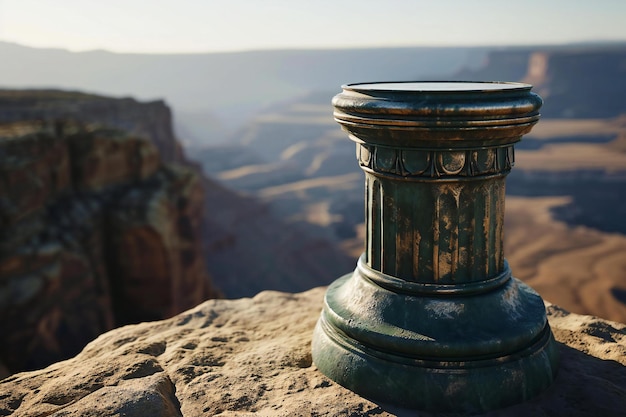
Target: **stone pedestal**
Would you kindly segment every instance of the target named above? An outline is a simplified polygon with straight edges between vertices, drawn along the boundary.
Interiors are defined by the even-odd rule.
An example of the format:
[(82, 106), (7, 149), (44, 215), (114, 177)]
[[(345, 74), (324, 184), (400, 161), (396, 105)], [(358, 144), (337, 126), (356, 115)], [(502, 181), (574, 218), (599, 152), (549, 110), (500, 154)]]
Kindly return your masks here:
[(538, 122), (541, 99), (522, 83), (409, 82), (344, 85), (343, 92), (333, 99), (335, 119), (356, 143), (357, 159), (365, 174), (366, 247), (354, 272), (333, 282), (326, 293), (324, 308), (313, 336), (313, 360), (319, 369), (336, 382), (368, 398), (402, 406), (433, 411), (480, 412), (522, 402), (550, 386), (557, 370), (557, 352), (541, 298), (530, 288), (513, 277), (503, 254), (503, 229), (505, 178), (514, 163), (514, 144)]

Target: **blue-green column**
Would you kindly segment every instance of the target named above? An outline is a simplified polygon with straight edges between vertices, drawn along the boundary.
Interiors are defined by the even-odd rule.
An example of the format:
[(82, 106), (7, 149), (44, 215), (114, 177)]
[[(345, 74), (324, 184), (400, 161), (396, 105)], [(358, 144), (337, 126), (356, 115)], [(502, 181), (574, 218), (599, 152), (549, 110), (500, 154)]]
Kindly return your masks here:
[(433, 83), (377, 83), (348, 85), (333, 99), (335, 118), (356, 144), (358, 165), (365, 171), (365, 249), (354, 272), (335, 281), (328, 289), (323, 310), (313, 337), (313, 360), (321, 371), (337, 382), (366, 397), (402, 406), (433, 411), (481, 412), (519, 402), (535, 396), (550, 385), (557, 370), (557, 351), (546, 317), (542, 299), (531, 289), (511, 276), (503, 251), (505, 177), (514, 165), (514, 144), (537, 123), (541, 101), (524, 83)]
[(503, 244), (503, 232), (505, 177), (513, 163), (513, 146), (489, 149), (446, 151), (405, 151), (386, 147), (357, 144), (358, 162), (365, 171), (366, 209), (365, 214), (366, 226), (365, 261), (369, 267), (406, 280), (447, 284), (477, 281), (500, 274), (504, 267)]

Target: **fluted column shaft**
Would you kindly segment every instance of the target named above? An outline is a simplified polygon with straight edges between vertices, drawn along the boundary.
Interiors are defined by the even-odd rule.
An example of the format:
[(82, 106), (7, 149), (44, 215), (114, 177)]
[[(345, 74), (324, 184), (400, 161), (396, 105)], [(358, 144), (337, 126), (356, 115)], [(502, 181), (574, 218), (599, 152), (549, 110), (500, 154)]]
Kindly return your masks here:
[(370, 268), (408, 281), (427, 283), (455, 284), (485, 280), (502, 273), (504, 267), (503, 244), (504, 197), (505, 189), (504, 177), (513, 165), (513, 146), (457, 150), (404, 149), (391, 147), (357, 144), (357, 160), (366, 173), (365, 186), (365, 216), (366, 226), (365, 261)]

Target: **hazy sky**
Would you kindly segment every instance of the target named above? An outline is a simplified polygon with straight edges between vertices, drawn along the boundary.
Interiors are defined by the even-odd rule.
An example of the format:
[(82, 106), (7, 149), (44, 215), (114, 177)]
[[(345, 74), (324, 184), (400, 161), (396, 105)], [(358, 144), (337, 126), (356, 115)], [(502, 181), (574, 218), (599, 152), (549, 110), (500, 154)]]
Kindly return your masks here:
[(499, 45), (546, 44), (601, 40), (626, 40), (626, 0), (526, 0), (522, 1), (488, 0), (182, 0), (0, 0), (0, 40), (42, 47), (60, 47), (75, 50), (105, 49), (120, 52), (204, 52), (261, 49), (392, 46)]

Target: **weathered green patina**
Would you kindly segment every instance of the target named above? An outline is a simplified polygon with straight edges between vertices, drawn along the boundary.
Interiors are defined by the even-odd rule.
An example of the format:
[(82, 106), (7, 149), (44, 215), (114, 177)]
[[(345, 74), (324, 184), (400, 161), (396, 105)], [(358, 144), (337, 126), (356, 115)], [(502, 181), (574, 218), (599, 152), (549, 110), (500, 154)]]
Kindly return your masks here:
[(543, 300), (530, 288), (513, 277), (503, 254), (503, 232), (505, 177), (515, 162), (513, 145), (537, 123), (542, 100), (524, 83), (438, 82), (348, 84), (333, 100), (334, 116), (356, 144), (358, 162), (365, 173), (366, 246), (354, 272), (335, 281), (327, 291), (324, 308), (314, 333), (312, 349), (314, 363), (328, 377), (363, 396), (397, 405), (433, 411), (481, 412), (520, 402), (537, 395), (551, 384), (557, 371), (557, 349), (546, 318)]

